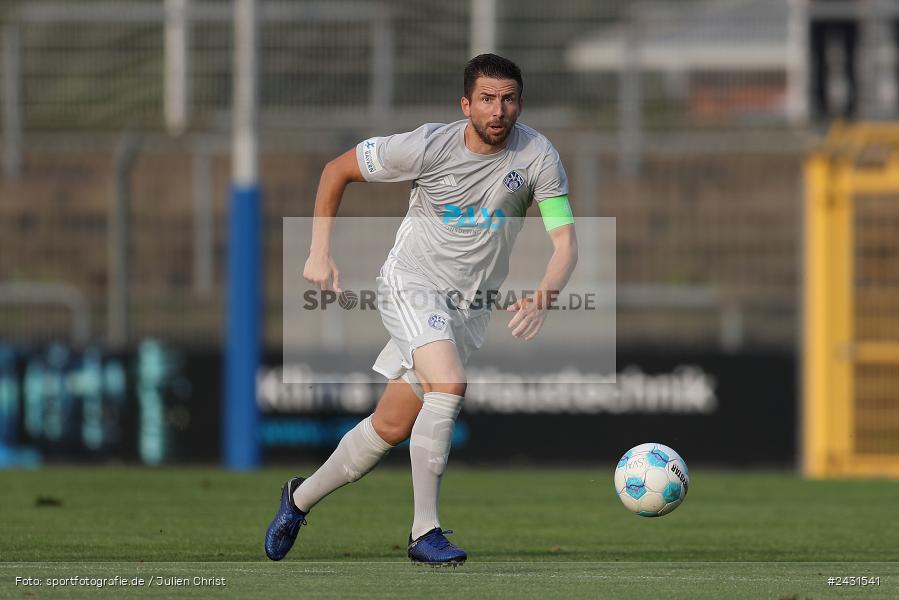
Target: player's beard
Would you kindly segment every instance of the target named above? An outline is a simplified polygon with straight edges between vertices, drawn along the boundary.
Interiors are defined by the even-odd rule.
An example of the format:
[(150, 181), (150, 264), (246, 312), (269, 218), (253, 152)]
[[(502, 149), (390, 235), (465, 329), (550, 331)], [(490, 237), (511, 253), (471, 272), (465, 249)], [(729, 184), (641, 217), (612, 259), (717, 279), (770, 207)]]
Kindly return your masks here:
[(500, 134), (494, 135), (488, 132), (487, 129), (488, 123), (481, 126), (472, 119), (471, 123), (478, 137), (486, 144), (492, 146), (499, 146), (503, 145), (511, 132), (514, 121), (509, 122), (509, 121), (502, 122), (504, 129)]

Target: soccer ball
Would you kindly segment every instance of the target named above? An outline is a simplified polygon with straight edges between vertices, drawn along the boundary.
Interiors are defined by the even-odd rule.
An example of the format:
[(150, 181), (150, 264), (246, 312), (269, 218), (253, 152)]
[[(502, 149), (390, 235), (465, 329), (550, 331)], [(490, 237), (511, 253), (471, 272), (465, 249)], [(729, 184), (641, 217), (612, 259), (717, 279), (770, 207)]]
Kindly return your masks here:
[(689, 473), (685, 461), (672, 449), (659, 443), (643, 443), (626, 452), (618, 462), (614, 475), (615, 490), (620, 500), (628, 510), (645, 517), (658, 517), (669, 513), (681, 504), (689, 489)]

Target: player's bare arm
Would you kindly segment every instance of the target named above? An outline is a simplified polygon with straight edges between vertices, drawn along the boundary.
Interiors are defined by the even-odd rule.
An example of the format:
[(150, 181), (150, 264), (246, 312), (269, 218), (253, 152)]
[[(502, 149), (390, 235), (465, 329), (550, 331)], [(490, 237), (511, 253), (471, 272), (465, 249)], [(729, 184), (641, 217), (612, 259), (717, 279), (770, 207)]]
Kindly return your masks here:
[(523, 299), (510, 305), (507, 310), (516, 313), (508, 325), (515, 337), (531, 340), (538, 334), (546, 317), (546, 312), (549, 305), (567, 283), (576, 265), (578, 256), (577, 241), (573, 223), (550, 230), (548, 233), (555, 249), (549, 261), (544, 275), (533, 297)]
[(312, 239), (309, 256), (304, 266), (303, 277), (323, 290), (332, 290), (340, 293), (339, 272), (335, 263), (330, 255), (330, 243), (334, 217), (336, 216), (346, 187), (350, 182), (365, 182), (356, 161), (354, 149), (350, 149), (328, 163), (323, 170), (315, 199)]

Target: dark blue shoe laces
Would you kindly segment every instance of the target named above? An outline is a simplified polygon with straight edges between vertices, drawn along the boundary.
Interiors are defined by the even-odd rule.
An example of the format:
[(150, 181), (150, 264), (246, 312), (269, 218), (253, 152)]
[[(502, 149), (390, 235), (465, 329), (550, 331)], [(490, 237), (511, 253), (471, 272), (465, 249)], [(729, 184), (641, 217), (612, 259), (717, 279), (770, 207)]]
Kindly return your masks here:
[(300, 527), (308, 524), (307, 523), (304, 517), (298, 517), (294, 522), (291, 527), (291, 531), (290, 532), (291, 536), (296, 536)]
[(430, 534), (426, 536), (428, 543), (432, 544), (437, 550), (443, 550), (449, 547), (455, 547), (445, 536), (445, 535), (454, 533), (452, 530), (444, 530), (436, 529)]

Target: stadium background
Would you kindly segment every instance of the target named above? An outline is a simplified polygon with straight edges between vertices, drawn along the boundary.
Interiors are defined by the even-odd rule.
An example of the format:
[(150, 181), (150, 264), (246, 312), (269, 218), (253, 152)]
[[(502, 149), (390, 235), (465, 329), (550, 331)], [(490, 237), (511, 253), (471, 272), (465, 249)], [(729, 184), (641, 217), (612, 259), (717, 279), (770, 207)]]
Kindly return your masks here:
[[(526, 108), (521, 120), (547, 134), (559, 150), (570, 176), (575, 216), (617, 218), (618, 372), (643, 373), (648, 380), (629, 405), (588, 414), (533, 414), (525, 409), (464, 414), (453, 451), (453, 460), (606, 465), (642, 437), (663, 437), (694, 464), (794, 466), (799, 462), (803, 163), (835, 118), (895, 118), (897, 107), (894, 15), (888, 3), (752, 0), (725, 2), (546, 2), (385, 0), (381, 2), (260, 2), (258, 62), (260, 181), (263, 191), (262, 350), (259, 399), (265, 464), (319, 461), (366, 410), (347, 410), (323, 388), (318, 409), (275, 408), (281, 357), (282, 217), (311, 215), (317, 180), (324, 162), (368, 136), (406, 130), (428, 121), (456, 120), (462, 65), (477, 50), (494, 50), (518, 62), (524, 71)], [(233, 3), (225, 1), (2, 1), (3, 171), (0, 180), (0, 463), (11, 466), (73, 461), (158, 464), (217, 463), (221, 458), (222, 362), (225, 334), (233, 69)], [(402, 216), (408, 197), (406, 184), (349, 187), (341, 216)], [(701, 372), (708, 400), (692, 410), (666, 381), (687, 368)]]

